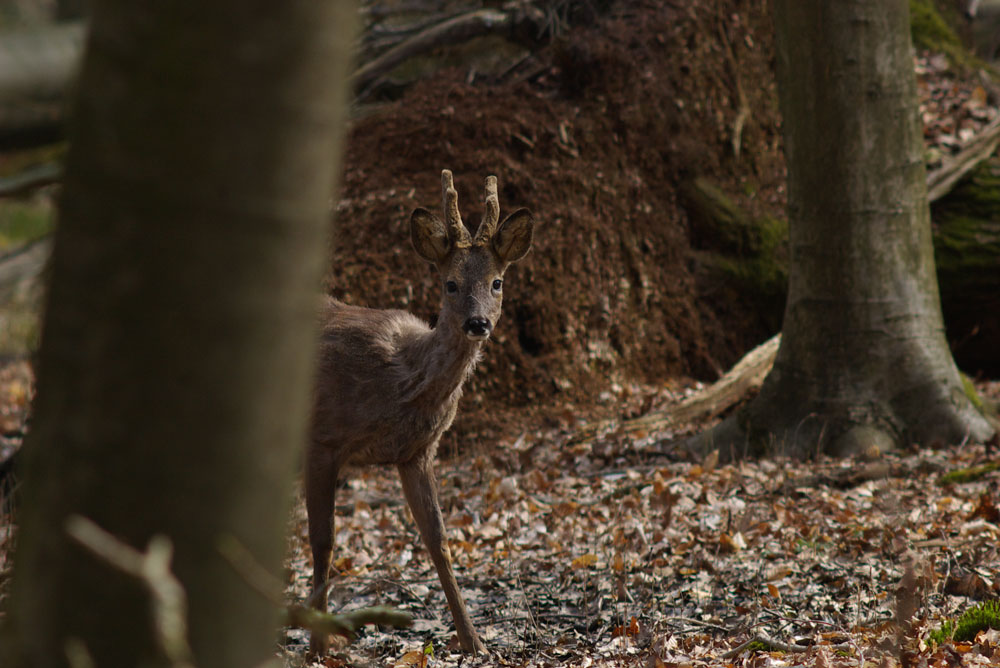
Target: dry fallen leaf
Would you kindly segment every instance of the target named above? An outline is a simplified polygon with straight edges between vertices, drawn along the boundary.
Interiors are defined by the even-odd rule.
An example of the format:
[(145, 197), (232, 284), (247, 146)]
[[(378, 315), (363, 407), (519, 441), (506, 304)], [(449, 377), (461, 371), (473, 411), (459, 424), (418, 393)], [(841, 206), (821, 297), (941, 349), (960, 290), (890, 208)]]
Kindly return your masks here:
[(408, 651), (393, 664), (393, 668), (426, 668), (428, 664), (428, 654), (422, 649)]

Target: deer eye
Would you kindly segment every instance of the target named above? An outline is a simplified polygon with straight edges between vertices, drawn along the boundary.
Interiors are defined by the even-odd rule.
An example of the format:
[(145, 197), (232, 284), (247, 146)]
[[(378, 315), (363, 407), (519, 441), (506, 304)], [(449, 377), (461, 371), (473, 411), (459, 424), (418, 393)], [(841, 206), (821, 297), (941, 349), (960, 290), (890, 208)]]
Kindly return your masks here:
[(492, 284), (492, 289), (495, 291), (500, 291), (502, 287), (502, 280), (500, 279), (494, 279), (494, 280)]
[(445, 282), (445, 289), (448, 294), (455, 294), (458, 290), (458, 284), (454, 281), (450, 280)]

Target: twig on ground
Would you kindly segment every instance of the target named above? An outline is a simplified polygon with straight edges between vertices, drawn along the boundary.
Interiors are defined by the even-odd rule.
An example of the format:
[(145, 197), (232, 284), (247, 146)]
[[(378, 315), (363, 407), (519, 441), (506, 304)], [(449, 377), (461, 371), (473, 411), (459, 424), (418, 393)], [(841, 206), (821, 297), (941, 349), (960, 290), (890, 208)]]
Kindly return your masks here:
[[(395, 627), (406, 627), (412, 624), (412, 614), (381, 606), (369, 607), (345, 613), (333, 614), (313, 608), (314, 599), (320, 592), (314, 592), (305, 605), (295, 604), (284, 606), (281, 583), (258, 563), (250, 551), (231, 535), (221, 538), (218, 545), (220, 553), (250, 586), (282, 610), (282, 625), (304, 628), (312, 632), (341, 635), (352, 642), (356, 637), (358, 629), (367, 624), (376, 624)], [(326, 587), (331, 586), (328, 580)]]
[(689, 617), (679, 616), (666, 617), (664, 621), (672, 622), (673, 621), (680, 622), (691, 625), (714, 630), (724, 633), (731, 633), (732, 629), (727, 628), (720, 625), (704, 621)]
[(755, 643), (759, 643), (770, 649), (790, 653), (803, 653), (817, 647), (826, 647), (834, 651), (844, 651), (856, 648), (853, 643), (841, 643), (833, 645), (801, 645), (781, 642), (764, 635), (758, 634), (735, 648), (723, 654), (721, 658), (728, 659), (735, 658), (749, 647)]
[(332, 614), (300, 605), (290, 605), (283, 611), (282, 624), (306, 629), (313, 632), (340, 635), (352, 641), (356, 638), (358, 629), (367, 624), (374, 624), (398, 628), (409, 627), (413, 622), (412, 614), (381, 606), (370, 607), (344, 613)]

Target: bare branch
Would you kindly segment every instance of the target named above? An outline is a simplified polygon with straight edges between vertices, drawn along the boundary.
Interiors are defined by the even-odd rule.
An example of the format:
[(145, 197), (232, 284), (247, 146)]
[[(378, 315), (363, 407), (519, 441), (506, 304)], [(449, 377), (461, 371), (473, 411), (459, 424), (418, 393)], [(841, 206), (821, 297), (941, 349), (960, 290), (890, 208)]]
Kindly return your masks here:
[(9, 177), (0, 178), (0, 198), (24, 194), (39, 188), (59, 182), (62, 177), (62, 166), (53, 162), (35, 166)]
[(191, 649), (187, 640), (187, 605), (185, 589), (171, 571), (172, 543), (168, 537), (158, 534), (151, 538), (146, 552), (141, 552), (124, 543), (88, 519), (75, 514), (67, 520), (66, 531), (76, 541), (96, 556), (120, 571), (141, 581), (150, 592), (154, 625), (154, 634), (165, 655), (175, 668), (193, 668)]
[(440, 46), (465, 41), (485, 35), (506, 33), (513, 27), (515, 19), (515, 13), (491, 9), (482, 9), (452, 18), (424, 29), (356, 70), (351, 80), (355, 90), (362, 89), (406, 60)]
[(359, 629), (366, 624), (375, 624), (400, 628), (412, 625), (412, 614), (381, 606), (360, 609), (346, 613), (332, 614), (299, 605), (291, 605), (284, 612), (283, 625), (304, 628), (314, 633), (339, 635), (353, 641)]
[(927, 174), (928, 194), (928, 201), (933, 202), (947, 194), (963, 176), (976, 167), (979, 163), (992, 155), (1000, 142), (1000, 119), (996, 119), (985, 127), (968, 143), (964, 149), (951, 159), (946, 160), (942, 167)]

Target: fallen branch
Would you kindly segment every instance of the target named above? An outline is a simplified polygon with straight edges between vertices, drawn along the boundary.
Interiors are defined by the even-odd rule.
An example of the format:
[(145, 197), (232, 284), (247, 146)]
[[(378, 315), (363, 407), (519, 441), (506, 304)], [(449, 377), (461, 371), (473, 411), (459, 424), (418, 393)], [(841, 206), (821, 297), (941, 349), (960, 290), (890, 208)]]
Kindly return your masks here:
[(380, 55), (357, 69), (352, 76), (352, 85), (355, 91), (365, 88), (376, 79), (410, 58), (442, 46), (451, 45), (487, 35), (510, 34), (525, 21), (537, 23), (543, 19), (539, 10), (528, 7), (522, 9), (499, 10), (495, 9), (481, 9), (454, 17), (426, 28)]
[(32, 167), (12, 176), (0, 178), (0, 198), (22, 195), (44, 186), (59, 182), (62, 177), (62, 166), (53, 162)]
[(256, 561), (252, 554), (235, 537), (228, 535), (219, 540), (218, 549), (222, 556), (249, 585), (281, 609), (281, 625), (303, 628), (316, 633), (341, 635), (351, 641), (355, 639), (360, 628), (368, 623), (399, 628), (411, 626), (412, 614), (381, 606), (369, 607), (345, 613), (333, 614), (313, 608), (311, 599), (305, 605), (293, 604), (285, 606), (283, 600), (281, 583)]
[(283, 610), (282, 625), (303, 628), (316, 633), (341, 635), (351, 641), (356, 638), (358, 630), (365, 625), (372, 624), (401, 628), (411, 626), (413, 618), (411, 614), (382, 606), (369, 607), (345, 613), (333, 614), (320, 611), (314, 608), (298, 605), (291, 605)]
[(35, 280), (40, 276), (50, 255), (52, 243), (50, 237), (44, 237), (38, 240), (26, 243), (12, 251), (0, 254), (0, 298), (4, 299), (14, 291), (18, 289), (18, 285), (27, 280)]
[(735, 366), (712, 385), (694, 394), (675, 406), (651, 412), (637, 418), (626, 420), (608, 420), (586, 427), (575, 434), (570, 442), (575, 443), (583, 442), (612, 431), (636, 438), (663, 432), (682, 424), (712, 418), (730, 408), (760, 386), (772, 366), (780, 341), (780, 333), (746, 354)]
[(1000, 117), (986, 126), (976, 135), (969, 142), (957, 155), (945, 161), (942, 167), (927, 173), (928, 202), (933, 202), (947, 194), (963, 176), (973, 169), (978, 164), (992, 155), (1000, 142)]
[(722, 659), (729, 659), (734, 658), (746, 650), (752, 645), (756, 643), (762, 645), (768, 649), (788, 653), (801, 653), (809, 651), (817, 647), (826, 647), (830, 650), (837, 652), (850, 650), (854, 648), (853, 643), (841, 643), (834, 645), (801, 645), (782, 642), (771, 638), (767, 636), (758, 634), (749, 640), (722, 655)]

